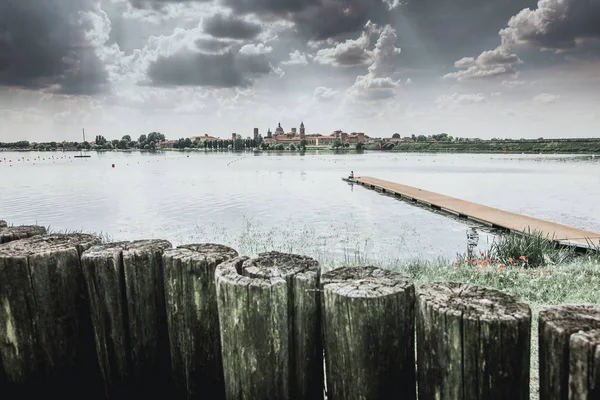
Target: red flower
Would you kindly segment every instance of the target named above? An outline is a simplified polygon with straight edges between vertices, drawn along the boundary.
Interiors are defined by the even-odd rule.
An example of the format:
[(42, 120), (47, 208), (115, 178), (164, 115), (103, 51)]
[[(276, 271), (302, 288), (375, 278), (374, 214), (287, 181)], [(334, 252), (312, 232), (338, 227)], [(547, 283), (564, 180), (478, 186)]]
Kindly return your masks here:
[(453, 263), (455, 264), (453, 265), (457, 265), (461, 264), (457, 261)]
[(519, 257), (520, 260), (524, 260), (527, 258), (523, 255)]
[(491, 260), (488, 256), (488, 258), (485, 259), (487, 260), (484, 260), (488, 263), (492, 261)]
[(515, 261), (511, 258), (508, 258), (508, 262), (511, 263)]

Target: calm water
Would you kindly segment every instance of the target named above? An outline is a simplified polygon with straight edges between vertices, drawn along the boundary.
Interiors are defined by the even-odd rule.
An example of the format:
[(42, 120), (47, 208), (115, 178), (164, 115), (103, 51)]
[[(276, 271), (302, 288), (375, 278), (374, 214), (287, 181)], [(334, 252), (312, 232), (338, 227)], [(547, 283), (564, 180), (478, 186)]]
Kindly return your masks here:
[[(114, 240), (165, 238), (175, 245), (197, 241), (217, 242), (231, 245), (248, 254), (271, 249), (284, 250), (314, 255), (319, 258), (352, 262), (357, 253), (372, 259), (452, 257), (466, 250), (468, 225), (360, 187), (350, 185), (340, 180), (352, 170), (358, 175), (371, 176), (407, 184), (472, 201), (593, 231), (600, 232), (600, 158), (532, 155), (412, 154), (375, 153), (338, 155), (329, 153), (298, 155), (266, 155), (211, 153), (92, 153), (89, 159), (72, 159), (76, 153), (20, 153), (0, 152), (0, 218), (15, 224), (41, 224), (57, 230), (81, 230), (108, 234)], [(493, 236), (480, 229), (479, 248), (486, 248)]]

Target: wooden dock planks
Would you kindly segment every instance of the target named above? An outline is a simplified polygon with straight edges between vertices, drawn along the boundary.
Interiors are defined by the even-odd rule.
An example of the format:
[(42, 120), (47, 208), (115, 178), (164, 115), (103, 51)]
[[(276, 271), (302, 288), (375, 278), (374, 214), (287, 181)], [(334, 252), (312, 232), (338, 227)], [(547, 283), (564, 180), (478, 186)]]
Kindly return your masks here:
[(517, 232), (531, 232), (536, 231), (543, 232), (551, 239), (566, 245), (588, 248), (600, 248), (600, 234), (587, 231), (523, 215), (498, 209), (421, 189), (371, 177), (357, 177), (353, 179), (345, 179), (345, 180), (368, 187), (415, 200), (439, 209), (498, 227)]

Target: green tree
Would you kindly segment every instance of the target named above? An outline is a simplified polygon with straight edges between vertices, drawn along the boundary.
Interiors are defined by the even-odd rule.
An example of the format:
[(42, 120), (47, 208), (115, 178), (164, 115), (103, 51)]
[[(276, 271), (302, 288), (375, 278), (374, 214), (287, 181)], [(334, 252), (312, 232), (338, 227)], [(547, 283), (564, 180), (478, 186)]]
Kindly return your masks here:
[(122, 137), (122, 141), (123, 140), (127, 142), (130, 142), (131, 140), (131, 136), (129, 135), (125, 135)]
[(401, 137), (399, 133), (394, 133), (392, 136), (392, 138), (396, 139), (400, 139)]
[(147, 139), (147, 136), (144, 134), (143, 134), (139, 137), (138, 142), (141, 143), (145, 143)]
[(301, 151), (305, 151), (307, 146), (307, 140), (305, 139), (301, 139), (300, 142), (299, 146)]
[(344, 143), (339, 139), (335, 139), (335, 140), (332, 145), (333, 150), (334, 149), (337, 149), (341, 147), (344, 147)]

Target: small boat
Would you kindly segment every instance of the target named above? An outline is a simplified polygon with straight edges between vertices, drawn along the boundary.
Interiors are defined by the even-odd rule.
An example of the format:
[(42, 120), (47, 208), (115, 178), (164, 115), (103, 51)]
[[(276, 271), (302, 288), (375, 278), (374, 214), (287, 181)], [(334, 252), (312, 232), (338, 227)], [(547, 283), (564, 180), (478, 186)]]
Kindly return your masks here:
[[(80, 155), (73, 156), (76, 158), (89, 158), (92, 156), (88, 155), (84, 155), (81, 149), (80, 151)], [(83, 142), (85, 142), (85, 131), (83, 128)]]

